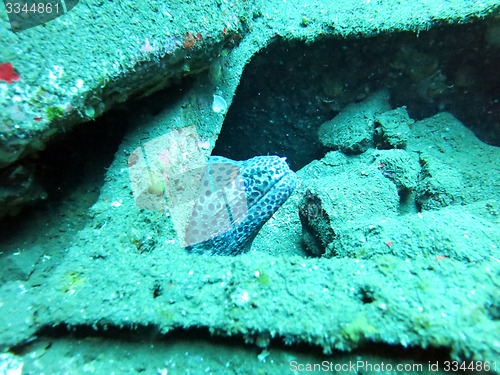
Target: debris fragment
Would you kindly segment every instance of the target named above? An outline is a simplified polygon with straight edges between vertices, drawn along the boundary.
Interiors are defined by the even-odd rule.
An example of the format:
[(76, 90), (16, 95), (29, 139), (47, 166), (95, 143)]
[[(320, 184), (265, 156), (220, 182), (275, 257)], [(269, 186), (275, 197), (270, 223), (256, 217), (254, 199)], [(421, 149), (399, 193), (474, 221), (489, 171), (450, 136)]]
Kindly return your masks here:
[(225, 113), (227, 109), (227, 105), (226, 101), (220, 96), (215, 94), (213, 96), (213, 100), (212, 107), (213, 111), (219, 113)]
[(150, 43), (148, 38), (145, 38), (145, 42), (142, 46), (141, 44), (140, 50), (147, 53), (151, 52), (153, 49), (152, 45)]

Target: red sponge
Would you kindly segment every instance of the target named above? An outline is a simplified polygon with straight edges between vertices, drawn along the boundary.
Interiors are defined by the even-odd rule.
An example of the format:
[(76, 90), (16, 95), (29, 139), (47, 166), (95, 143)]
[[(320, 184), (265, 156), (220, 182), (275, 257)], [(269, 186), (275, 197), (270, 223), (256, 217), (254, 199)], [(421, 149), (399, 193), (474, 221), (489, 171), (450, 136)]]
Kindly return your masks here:
[(1, 81), (5, 81), (10, 84), (14, 81), (18, 81), (20, 79), (20, 75), (15, 71), (11, 63), (1, 63), (0, 66), (0, 79)]

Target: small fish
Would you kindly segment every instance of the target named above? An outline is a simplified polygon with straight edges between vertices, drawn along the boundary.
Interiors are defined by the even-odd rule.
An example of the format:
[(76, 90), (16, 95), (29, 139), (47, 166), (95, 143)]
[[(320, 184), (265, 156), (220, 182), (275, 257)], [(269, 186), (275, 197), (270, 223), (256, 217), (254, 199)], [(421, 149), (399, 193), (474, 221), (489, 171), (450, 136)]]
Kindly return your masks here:
[(286, 158), (275, 156), (258, 156), (245, 161), (235, 161), (219, 156), (212, 156), (209, 160), (207, 173), (202, 177), (197, 201), (194, 207), (186, 233), (186, 250), (190, 253), (206, 255), (236, 255), (249, 251), (253, 240), (261, 228), (287, 199), (291, 195), (297, 184), (297, 178), (286, 162)]

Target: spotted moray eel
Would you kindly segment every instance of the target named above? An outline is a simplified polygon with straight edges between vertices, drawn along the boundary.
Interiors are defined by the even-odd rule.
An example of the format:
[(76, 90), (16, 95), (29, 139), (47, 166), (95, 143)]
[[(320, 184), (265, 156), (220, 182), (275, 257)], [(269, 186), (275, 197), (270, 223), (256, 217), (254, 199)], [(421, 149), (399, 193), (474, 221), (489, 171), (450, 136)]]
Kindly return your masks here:
[(205, 255), (236, 255), (249, 251), (253, 240), (261, 228), (287, 199), (291, 195), (297, 184), (297, 178), (286, 162), (286, 158), (275, 156), (259, 156), (243, 161), (235, 161), (219, 156), (212, 156), (209, 160), (207, 171), (201, 180), (198, 198), (194, 206), (186, 233), (186, 250), (190, 253)]

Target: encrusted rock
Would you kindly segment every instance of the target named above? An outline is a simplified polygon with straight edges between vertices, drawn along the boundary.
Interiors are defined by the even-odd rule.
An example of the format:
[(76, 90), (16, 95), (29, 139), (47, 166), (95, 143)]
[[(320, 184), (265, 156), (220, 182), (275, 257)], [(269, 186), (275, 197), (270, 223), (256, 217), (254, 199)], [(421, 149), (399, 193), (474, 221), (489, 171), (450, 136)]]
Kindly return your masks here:
[(422, 169), (418, 186), (416, 199), (422, 210), (436, 209), (454, 204), (466, 204), (490, 198), (499, 200), (498, 182), (500, 178), (498, 167), (498, 160), (500, 160), (500, 150), (496, 147), (488, 145), (482, 142), (468, 129), (451, 114), (445, 112), (417, 122), (412, 127), (407, 149), (419, 152)]
[(371, 96), (363, 102), (349, 105), (339, 114), (333, 119), (324, 123), (320, 128), (318, 134), (320, 140), (323, 145), (331, 149), (337, 150), (338, 149), (347, 154), (358, 154), (363, 152), (373, 145), (374, 125), (376, 116), (381, 113), (389, 110), (388, 99), (388, 93), (384, 90)]
[(459, 170), (452, 167), (429, 158), (424, 157), (421, 178), (418, 186), (416, 200), (421, 209), (428, 210), (444, 207), (454, 204), (461, 204), (464, 200), (464, 182), (461, 174)]
[(372, 258), (386, 253), (404, 258), (431, 257), (438, 259), (451, 258), (463, 261), (477, 261), (488, 256), (488, 248), (481, 244), (485, 242), (494, 248), (499, 239), (495, 205), (498, 200), (498, 149), (481, 142), (462, 124), (448, 113), (442, 113), (418, 122), (412, 126), (408, 139), (408, 151), (399, 149), (383, 150), (369, 150), (361, 155), (347, 156), (338, 151), (329, 153), (322, 159), (310, 164), (297, 173), (302, 180), (303, 197), (299, 205), (299, 214), (303, 229), (303, 240), (310, 255), (328, 257), (343, 257)]
[(383, 175), (391, 180), (396, 184), (398, 191), (407, 190), (413, 190), (416, 188), (420, 171), (420, 167), (418, 154), (414, 153), (410, 153), (403, 150), (394, 149), (392, 150), (384, 150), (374, 153), (380, 169)]
[[(320, 169), (323, 176), (321, 180), (314, 178), (304, 180), (303, 184), (308, 189), (299, 205), (299, 213), (303, 229), (303, 240), (309, 252), (313, 255), (337, 256), (344, 252), (343, 245), (332, 246), (333, 242), (338, 242), (350, 228), (356, 227), (368, 217), (382, 217), (386, 218), (396, 216), (398, 211), (399, 198), (395, 184), (390, 180), (386, 178), (376, 164), (363, 157), (357, 157), (345, 165), (333, 166), (323, 163), (311, 163), (309, 167), (313, 173)], [(350, 246), (362, 245), (365, 237), (361, 236), (355, 241), (351, 242)], [(328, 159), (332, 159), (331, 155)]]

